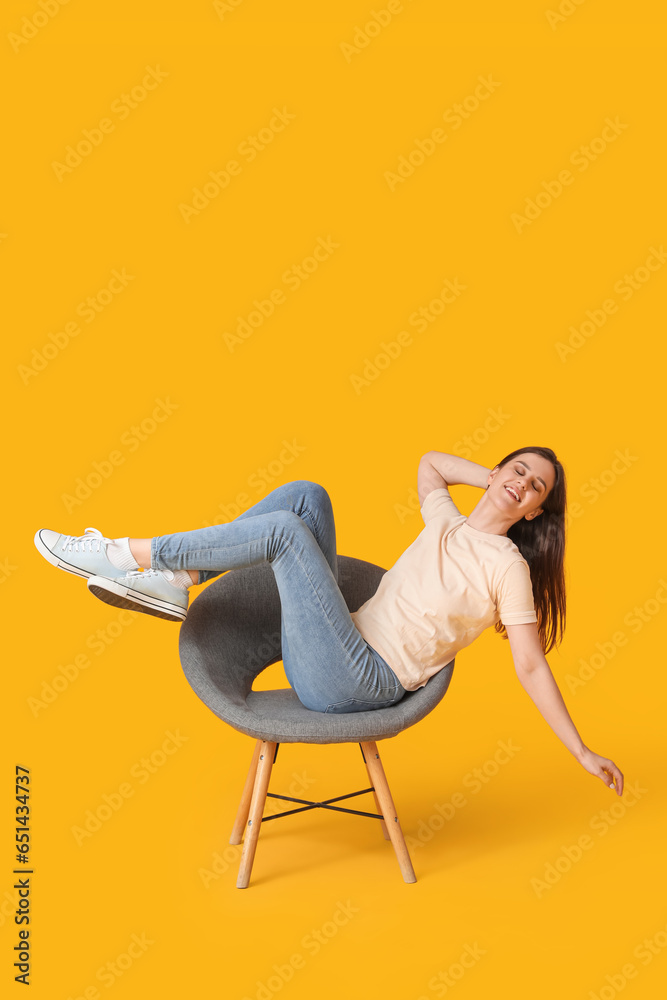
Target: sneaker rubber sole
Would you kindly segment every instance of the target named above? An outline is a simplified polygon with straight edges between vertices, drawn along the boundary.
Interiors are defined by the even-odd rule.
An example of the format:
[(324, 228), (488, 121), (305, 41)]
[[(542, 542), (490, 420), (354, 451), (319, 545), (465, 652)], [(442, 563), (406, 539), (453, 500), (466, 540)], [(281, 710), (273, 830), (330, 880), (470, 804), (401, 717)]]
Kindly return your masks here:
[(88, 581), (88, 589), (99, 599), (115, 607), (142, 612), (170, 621), (183, 622), (187, 614), (187, 609), (183, 609), (168, 602), (139, 593), (111, 579), (91, 575)]

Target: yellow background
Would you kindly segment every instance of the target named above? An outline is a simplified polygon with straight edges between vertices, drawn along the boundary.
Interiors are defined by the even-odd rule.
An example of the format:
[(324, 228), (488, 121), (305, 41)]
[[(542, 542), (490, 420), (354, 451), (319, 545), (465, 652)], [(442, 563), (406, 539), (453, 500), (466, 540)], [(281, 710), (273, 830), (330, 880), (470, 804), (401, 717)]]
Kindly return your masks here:
[[(546, 2), (446, 4), (413, 0), (351, 57), (342, 49), (384, 4), (244, 1), (221, 16), (211, 3), (70, 1), (23, 44), (9, 41), (41, 7), (14, 0), (3, 5), (4, 201), (0, 226), (8, 319), (4, 369), (6, 504), (2, 583), (4, 634), (1, 975), (14, 993), (12, 904), (13, 766), (32, 768), (32, 995), (37, 998), (115, 997), (367, 997), (610, 996), (656, 997), (667, 976), (664, 843), (664, 603), (664, 404), (662, 340), (666, 267), (655, 269), (625, 301), (616, 287), (667, 240), (664, 188), (664, 11), (658, 2), (584, 2), (552, 27)], [(390, 567), (423, 527), (413, 502), (418, 460), (426, 450), (457, 451), (489, 467), (517, 446), (552, 446), (567, 468), (572, 519), (567, 554), (569, 614), (565, 642), (548, 659), (585, 744), (619, 764), (627, 782), (622, 801), (582, 769), (553, 734), (517, 682), (507, 644), (491, 631), (459, 656), (448, 695), (428, 719), (380, 747), (419, 882), (404, 885), (391, 849), (371, 821), (318, 810), (265, 825), (248, 891), (234, 888), (240, 850), (227, 842), (252, 750), (252, 740), (223, 725), (195, 696), (179, 667), (177, 626), (141, 614), (121, 629), (117, 611), (89, 597), (84, 582), (47, 566), (32, 544), (40, 526), (79, 535), (91, 524), (108, 536), (157, 534), (211, 524), (243, 491), (255, 502), (280, 483), (303, 478), (323, 483), (333, 499), (340, 551)], [(305, 798), (326, 798), (366, 785), (358, 747), (284, 745), (273, 770), (272, 791), (306, 780)], [(231, 352), (222, 337), (277, 287), (286, 298), (249, 338)], [(178, 208), (234, 157), (243, 170), (188, 223)], [(385, 176), (438, 126), (448, 137), (392, 192)], [(80, 846), (72, 830), (129, 780), (135, 793)], [(568, 167), (575, 179), (519, 233), (511, 218)], [(53, 166), (106, 116), (115, 128), (60, 181)], [(610, 297), (619, 309), (565, 361), (556, 348)], [(467, 287), (423, 333), (408, 318), (438, 295), (446, 278)], [(276, 107), (296, 116), (250, 163), (238, 154), (239, 144), (269, 125)], [(319, 238), (340, 244), (295, 291), (283, 284), (283, 274), (311, 254)], [(481, 75), (500, 84), (457, 129), (443, 122), (444, 112), (473, 95)], [(88, 324), (76, 308), (106, 287), (114, 269), (134, 277)], [(358, 392), (351, 380), (404, 330), (413, 340)], [(607, 117), (627, 127), (582, 171), (569, 158), (602, 134)], [(168, 75), (122, 118), (109, 109), (143, 80), (149, 66)], [(474, 793), (468, 775), (492, 760), (501, 740), (521, 749)], [(137, 763), (159, 750), (169, 730), (187, 741), (143, 782)], [(83, 653), (90, 663), (37, 713), (31, 703)], [(125, 952), (135, 934), (152, 942), (119, 978), (97, 972)], [(65, 498), (114, 452), (121, 458), (78, 504)], [(26, 377), (50, 339), (78, 319), (81, 332)], [(453, 986), (439, 985), (467, 947), (481, 955)], [(458, 791), (468, 800), (444, 825), (436, 811)], [(597, 652), (599, 669), (574, 691), (568, 682)], [(568, 868), (563, 852), (586, 834), (592, 845)], [(468, 514), (480, 493), (458, 486), (454, 500)], [(257, 682), (264, 688), (287, 684), (278, 663)], [(295, 953), (302, 963), (288, 981), (274, 978)], [(169, 418), (150, 424), (157, 398), (170, 401)], [(564, 871), (547, 889), (534, 887), (557, 862)], [(505, 414), (501, 427), (484, 432), (490, 408)], [(281, 463), (283, 441), (296, 442), (299, 454)], [(614, 823), (599, 833), (601, 811), (615, 808)], [(317, 952), (307, 936), (324, 927)], [(613, 472), (617, 450), (631, 458)], [(112, 641), (99, 653), (98, 629)], [(654, 939), (655, 955), (635, 949)], [(131, 427), (151, 428), (139, 443)], [(631, 626), (638, 605), (647, 621)], [(254, 486), (263, 467), (274, 477)]]

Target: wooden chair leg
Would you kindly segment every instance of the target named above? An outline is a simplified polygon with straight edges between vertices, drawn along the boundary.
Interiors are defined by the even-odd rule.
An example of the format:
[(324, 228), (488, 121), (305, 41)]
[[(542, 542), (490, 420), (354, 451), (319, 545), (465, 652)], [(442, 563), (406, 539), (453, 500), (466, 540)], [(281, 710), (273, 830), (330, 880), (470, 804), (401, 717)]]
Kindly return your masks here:
[(251, 800), (257, 769), (261, 744), (261, 740), (257, 739), (255, 745), (250, 765), (245, 782), (233, 829), (229, 841), (230, 844), (237, 845), (242, 842), (243, 836), (249, 813)]
[(389, 788), (375, 740), (360, 743), (366, 761), (370, 776), (378, 798), (380, 810), (382, 812), (404, 881), (408, 883), (413, 883), (417, 881)]
[[(385, 840), (390, 840), (389, 834), (384, 819), (381, 819), (380, 823), (383, 834)], [(373, 795), (377, 811), (382, 812), (375, 788), (373, 787)], [(373, 779), (367, 761), (365, 764), (369, 780), (372, 786), (373, 786)]]
[(263, 740), (259, 742), (259, 750), (257, 768), (249, 811), (249, 816), (236, 886), (243, 889), (249, 884), (266, 798), (277, 743)]

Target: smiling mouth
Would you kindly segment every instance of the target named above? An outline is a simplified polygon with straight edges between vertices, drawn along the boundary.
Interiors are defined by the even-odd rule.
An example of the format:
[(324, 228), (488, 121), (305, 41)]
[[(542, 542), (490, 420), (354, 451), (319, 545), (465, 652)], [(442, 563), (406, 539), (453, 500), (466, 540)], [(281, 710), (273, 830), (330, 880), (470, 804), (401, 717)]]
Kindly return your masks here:
[(520, 497), (514, 488), (509, 486), (505, 485), (505, 489), (512, 497), (516, 502), (522, 502)]

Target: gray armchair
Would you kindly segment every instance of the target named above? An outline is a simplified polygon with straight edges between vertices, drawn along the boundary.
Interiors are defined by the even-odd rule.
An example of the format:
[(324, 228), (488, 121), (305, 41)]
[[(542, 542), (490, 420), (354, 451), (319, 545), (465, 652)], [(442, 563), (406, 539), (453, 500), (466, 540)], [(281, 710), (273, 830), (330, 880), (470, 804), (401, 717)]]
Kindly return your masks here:
[[(269, 665), (281, 659), (281, 608), (278, 588), (268, 562), (222, 574), (196, 597), (180, 630), (179, 651), (185, 676), (199, 698), (224, 722), (257, 741), (229, 843), (244, 843), (237, 884), (241, 889), (248, 886), (267, 795), (271, 771), (280, 743), (359, 743), (372, 787), (322, 802), (273, 796), (301, 803), (303, 807), (269, 817), (274, 818), (314, 808), (325, 808), (380, 819), (384, 836), (392, 842), (405, 882), (416, 880), (375, 741), (393, 737), (429, 714), (446, 694), (453, 672), (454, 660), (432, 677), (424, 687), (406, 694), (397, 705), (382, 709), (346, 714), (327, 714), (306, 709), (291, 688), (255, 692), (252, 687), (255, 678)], [(374, 593), (385, 570), (367, 561), (338, 555), (339, 585), (350, 612), (356, 610)], [(372, 791), (378, 813), (355, 811), (331, 803)]]

